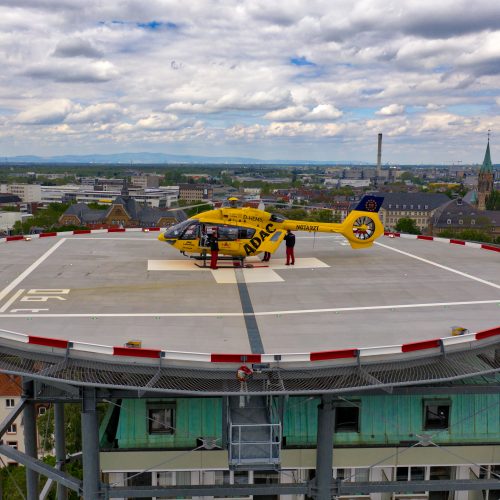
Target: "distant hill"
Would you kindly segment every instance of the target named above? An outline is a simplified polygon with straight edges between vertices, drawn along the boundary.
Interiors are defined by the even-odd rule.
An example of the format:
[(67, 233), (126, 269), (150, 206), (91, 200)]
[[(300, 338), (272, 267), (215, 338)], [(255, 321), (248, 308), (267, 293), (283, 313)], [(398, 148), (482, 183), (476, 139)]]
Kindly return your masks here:
[(217, 157), (186, 155), (178, 155), (159, 153), (140, 152), (140, 153), (97, 154), (85, 155), (67, 155), (46, 157), (34, 156), (22, 156), (6, 157), (0, 158), (0, 167), (2, 163), (39, 163), (43, 164), (50, 163), (109, 164), (217, 164), (266, 164), (289, 165), (369, 165), (371, 163), (355, 161), (331, 161), (285, 160), (263, 160), (254, 158), (236, 157), (229, 157), (223, 156)]

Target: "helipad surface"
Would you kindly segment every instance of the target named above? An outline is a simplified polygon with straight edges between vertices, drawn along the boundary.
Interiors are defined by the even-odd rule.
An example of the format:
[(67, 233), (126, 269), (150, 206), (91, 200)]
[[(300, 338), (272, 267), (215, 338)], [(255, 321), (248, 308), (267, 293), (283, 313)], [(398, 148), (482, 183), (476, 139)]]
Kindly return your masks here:
[(0, 328), (22, 333), (99, 344), (120, 346), (133, 339), (141, 341), (143, 347), (189, 352), (252, 353), (292, 353), (391, 345), (450, 336), (452, 326), (462, 326), (473, 332), (498, 326), (500, 317), (500, 253), (433, 241), (381, 237), (371, 249), (353, 251), (342, 237), (297, 233), (296, 266), (284, 266), (284, 247), (274, 254), (268, 267), (256, 260), (252, 269), (202, 269), (168, 245), (157, 241), (157, 233), (125, 232), (34, 239), (3, 244), (0, 248)]

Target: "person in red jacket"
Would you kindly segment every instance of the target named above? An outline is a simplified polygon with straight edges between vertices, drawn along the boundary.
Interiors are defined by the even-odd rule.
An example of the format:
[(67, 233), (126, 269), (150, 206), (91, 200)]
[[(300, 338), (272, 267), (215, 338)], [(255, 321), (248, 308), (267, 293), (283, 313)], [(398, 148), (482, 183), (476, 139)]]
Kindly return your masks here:
[(286, 265), (294, 265), (295, 261), (294, 253), (295, 239), (295, 235), (289, 230), (287, 230), (287, 234), (284, 238), (284, 240), (286, 244)]
[(211, 236), (210, 241), (210, 248), (211, 258), (210, 265), (211, 269), (218, 269), (217, 264), (219, 249), (217, 233), (218, 232), (214, 231)]

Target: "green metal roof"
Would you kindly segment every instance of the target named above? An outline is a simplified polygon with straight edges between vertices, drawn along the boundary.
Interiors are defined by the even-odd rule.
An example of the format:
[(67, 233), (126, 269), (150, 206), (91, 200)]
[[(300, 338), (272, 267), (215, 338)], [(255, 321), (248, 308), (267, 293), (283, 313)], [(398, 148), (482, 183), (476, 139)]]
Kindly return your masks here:
[(480, 173), (492, 173), (493, 169), (491, 159), (490, 150), (489, 139), (488, 141), (484, 159), (480, 170)]

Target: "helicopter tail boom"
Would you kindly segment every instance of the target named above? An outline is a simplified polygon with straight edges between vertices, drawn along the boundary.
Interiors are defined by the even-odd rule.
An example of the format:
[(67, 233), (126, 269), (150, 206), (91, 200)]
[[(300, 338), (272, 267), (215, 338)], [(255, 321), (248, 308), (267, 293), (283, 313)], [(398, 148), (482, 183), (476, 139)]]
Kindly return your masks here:
[(349, 242), (353, 249), (362, 248), (367, 248), (372, 246), (374, 240), (383, 234), (384, 229), (378, 215), (384, 198), (370, 195), (363, 197), (354, 210), (351, 211), (342, 223), (328, 223), (288, 220), (283, 223), (284, 229), (295, 231), (338, 233), (343, 235)]

